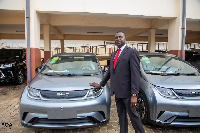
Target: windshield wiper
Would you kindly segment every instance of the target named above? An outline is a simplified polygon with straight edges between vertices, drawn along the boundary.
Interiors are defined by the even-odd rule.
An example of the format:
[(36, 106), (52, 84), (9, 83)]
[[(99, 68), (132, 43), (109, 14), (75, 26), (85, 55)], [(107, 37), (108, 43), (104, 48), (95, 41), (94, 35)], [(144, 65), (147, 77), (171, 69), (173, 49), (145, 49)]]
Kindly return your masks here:
[(48, 73), (40, 73), (48, 76), (54, 76), (52, 74)]
[(95, 74), (93, 74), (82, 74), (82, 76), (91, 76)]
[(181, 74), (179, 73), (160, 73), (161, 76), (165, 76), (172, 75), (179, 76)]
[(192, 76), (198, 76), (200, 74), (194, 73), (162, 73), (159, 75), (164, 76), (173, 75), (177, 76), (181, 75)]
[(77, 74), (71, 73), (63, 73), (58, 75), (62, 76), (77, 76)]
[(162, 73), (158, 73), (146, 72), (146, 74), (159, 75)]

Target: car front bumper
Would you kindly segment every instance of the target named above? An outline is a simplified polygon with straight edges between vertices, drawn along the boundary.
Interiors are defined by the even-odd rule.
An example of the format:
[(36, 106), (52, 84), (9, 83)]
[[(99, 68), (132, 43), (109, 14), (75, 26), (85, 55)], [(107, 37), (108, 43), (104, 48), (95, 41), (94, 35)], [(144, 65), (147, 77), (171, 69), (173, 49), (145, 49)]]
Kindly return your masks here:
[(77, 128), (88, 127), (106, 124), (109, 120), (110, 116), (110, 95), (108, 99), (108, 95), (106, 91), (104, 90), (100, 96), (96, 98), (84, 100), (75, 100), (77, 101), (69, 100), (49, 100), (45, 101), (41, 100), (35, 100), (28, 97), (27, 93), (27, 89), (25, 89), (22, 95), (20, 105), (20, 116), (22, 125), (28, 127), (44, 128), (63, 129)]
[(0, 82), (11, 82), (15, 80), (14, 76), (14, 72), (13, 68), (3, 68), (5, 69), (0, 68)]
[(156, 103), (153, 110), (151, 108), (151, 116), (154, 116), (153, 121), (157, 124), (167, 125), (176, 126), (199, 126), (200, 124), (200, 103), (200, 99), (196, 98), (197, 99), (172, 99), (161, 96), (156, 90), (154, 90), (156, 99), (154, 102)]

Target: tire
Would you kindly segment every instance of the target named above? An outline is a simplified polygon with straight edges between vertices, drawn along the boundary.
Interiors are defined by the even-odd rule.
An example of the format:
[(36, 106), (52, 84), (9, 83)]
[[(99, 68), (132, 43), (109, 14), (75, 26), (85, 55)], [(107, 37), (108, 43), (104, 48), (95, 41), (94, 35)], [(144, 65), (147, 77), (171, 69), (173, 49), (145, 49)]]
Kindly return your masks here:
[(149, 120), (148, 103), (145, 96), (144, 95), (140, 93), (138, 96), (138, 104), (136, 108), (136, 109), (138, 113), (142, 123), (145, 124), (149, 123), (148, 120)]
[(24, 83), (25, 80), (24, 71), (23, 69), (19, 69), (17, 72), (16, 77), (16, 84), (20, 85)]

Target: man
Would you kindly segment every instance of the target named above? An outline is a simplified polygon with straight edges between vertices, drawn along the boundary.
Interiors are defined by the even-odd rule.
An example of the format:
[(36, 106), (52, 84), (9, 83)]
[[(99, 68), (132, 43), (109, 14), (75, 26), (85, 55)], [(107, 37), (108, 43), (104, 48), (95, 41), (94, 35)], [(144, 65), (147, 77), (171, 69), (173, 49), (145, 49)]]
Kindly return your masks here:
[(115, 101), (116, 103), (119, 120), (120, 128), (120, 133), (128, 133), (128, 127), (127, 112), (128, 112), (133, 127), (136, 133), (143, 133), (145, 132), (142, 125), (141, 121), (135, 108), (137, 104), (137, 96), (139, 92), (140, 74), (140, 63), (139, 56), (137, 50), (133, 49), (125, 45), (126, 42), (125, 33), (121, 31), (115, 33), (115, 45), (119, 46), (118, 47), (118, 50), (113, 53), (112, 53), (110, 61), (110, 66), (108, 70), (100, 84), (94, 82), (89, 84), (95, 88), (100, 88), (101, 86), (105, 86), (105, 85), (110, 78), (111, 93), (111, 97), (114, 93), (115, 95)]

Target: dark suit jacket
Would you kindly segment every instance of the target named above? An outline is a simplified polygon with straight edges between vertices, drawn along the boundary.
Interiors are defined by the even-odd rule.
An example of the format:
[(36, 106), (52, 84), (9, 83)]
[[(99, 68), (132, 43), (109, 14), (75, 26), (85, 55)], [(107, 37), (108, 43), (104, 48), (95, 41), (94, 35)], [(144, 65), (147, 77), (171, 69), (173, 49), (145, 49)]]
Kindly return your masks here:
[(117, 61), (115, 69), (113, 69), (113, 61), (117, 51), (116, 51), (113, 53), (112, 53), (110, 61), (110, 66), (102, 81), (100, 83), (101, 86), (104, 86), (110, 78), (111, 93), (111, 97), (114, 93), (117, 98), (125, 98), (129, 97), (134, 93), (138, 94), (139, 90), (140, 78), (140, 61), (139, 56), (137, 50), (131, 48), (127, 46), (125, 46)]

